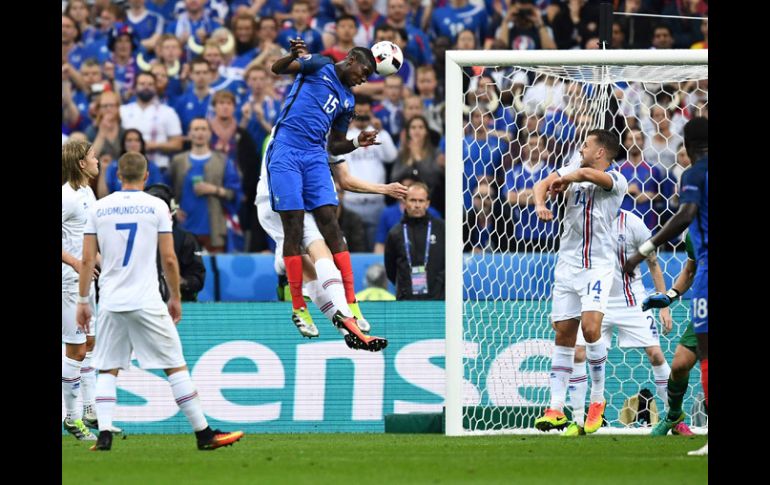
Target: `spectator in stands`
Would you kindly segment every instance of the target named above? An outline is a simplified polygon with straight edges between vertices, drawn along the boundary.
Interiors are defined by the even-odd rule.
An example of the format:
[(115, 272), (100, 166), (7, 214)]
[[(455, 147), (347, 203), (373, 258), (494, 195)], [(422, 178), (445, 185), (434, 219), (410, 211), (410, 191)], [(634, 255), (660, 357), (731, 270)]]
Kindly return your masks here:
[(338, 205), (336, 210), (339, 226), (343, 234), (348, 247), (348, 252), (368, 252), (369, 250), (365, 228), (363, 220), (356, 213), (349, 210), (345, 207), (344, 200), (346, 196), (344, 190), (335, 182), (338, 200)]
[(124, 130), (121, 126), (120, 114), (119, 110), (121, 101), (120, 97), (117, 93), (110, 91), (106, 91), (97, 96), (97, 115), (93, 124), (86, 129), (85, 133), (88, 138), (93, 144), (93, 148), (97, 157), (101, 159), (101, 155), (109, 155), (111, 160), (117, 160), (121, 154), (121, 141), (123, 138)]
[(231, 64), (231, 68), (241, 70), (245, 70), (248, 65), (255, 59), (258, 54), (258, 25), (255, 17), (245, 13), (239, 13), (232, 17), (231, 23), (235, 41), (234, 53), (234, 58)]
[(279, 30), (278, 23), (275, 18), (269, 16), (263, 17), (258, 20), (258, 55), (274, 47), (278, 47), (277, 40)]
[(611, 43), (610, 47), (613, 49), (627, 49), (628, 47), (626, 41), (626, 34), (623, 25), (620, 21), (613, 21), (612, 28)]
[(128, 0), (128, 9), (126, 13), (127, 21), (132, 27), (136, 33), (140, 42), (142, 49), (146, 51), (153, 51), (158, 40), (164, 29), (164, 19), (160, 14), (148, 10), (145, 5), (145, 0)]
[(499, 37), (508, 48), (516, 50), (547, 49), (556, 49), (557, 47), (552, 29), (544, 23), (541, 13), (533, 4), (533, 0), (515, 0), (508, 10), (501, 26)]
[(237, 213), (241, 195), (240, 178), (235, 164), (222, 153), (210, 150), (211, 130), (207, 120), (198, 118), (191, 121), (190, 130), (191, 150), (176, 155), (171, 161), (169, 175), (175, 199), (179, 200), (180, 207), (176, 215), (183, 228), (194, 234), (201, 246), (211, 253), (220, 253), (224, 251), (227, 241), (227, 225), (226, 218)]
[(460, 25), (472, 31), (479, 42), (485, 45), (485, 49), (490, 44), (494, 36), (489, 30), (489, 25), (488, 16), (484, 5), (470, 4), (468, 0), (451, 0), (449, 5), (435, 9), (432, 14), (431, 29), (434, 37), (445, 35), (454, 41), (459, 33), (456, 26)]
[(391, 181), (400, 180), (407, 173), (422, 181), (428, 188), (431, 195), (438, 185), (444, 183), (444, 174), (442, 169), (436, 162), (437, 151), (435, 145), (431, 139), (427, 120), (419, 114), (408, 121), (405, 128), (406, 136), (404, 141), (400, 148), (397, 160), (394, 164), (391, 174)]
[[(153, 184), (145, 187), (145, 192), (159, 198), (165, 202), (171, 212), (173, 218), (172, 231), (175, 252), (179, 266), (179, 279), (181, 294), (181, 301), (193, 302), (197, 301), (197, 293), (203, 289), (206, 271), (202, 260), (200, 247), (194, 235), (180, 227), (175, 217), (178, 206), (173, 197), (173, 192), (167, 184)], [(170, 296), (167, 283), (163, 272), (159, 253), (157, 260), (160, 292), (163, 299), (166, 303)]]
[(277, 99), (268, 81), (270, 76), (267, 69), (262, 66), (252, 65), (246, 70), (244, 78), (251, 92), (236, 112), (240, 114), (239, 126), (245, 129), (252, 138), (259, 154), (263, 154), (267, 137), (274, 125), (281, 108), (281, 101)]
[(104, 63), (105, 76), (112, 82), (124, 101), (129, 99), (136, 94), (132, 89), (135, 85), (135, 81), (140, 71), (135, 58), (139, 48), (139, 40), (131, 25), (118, 21), (110, 32), (107, 41), (107, 45), (110, 52), (109, 58)]
[(157, 100), (156, 81), (154, 75), (142, 72), (136, 77), (135, 82), (136, 101), (120, 107), (120, 116), (123, 129), (136, 128), (140, 130), (145, 141), (148, 160), (154, 162), (162, 171), (168, 168), (169, 155), (181, 151), (183, 144), (182, 130), (179, 118), (173, 109)]
[[(437, 78), (433, 66), (429, 65), (423, 65), (417, 68), (417, 93), (420, 97), (423, 103), (424, 108), (423, 112), (425, 117), (429, 124), (429, 128), (438, 132), (443, 132), (444, 121), (443, 116), (445, 105), (444, 101), (439, 99), (436, 92), (437, 88)], [(396, 0), (402, 2), (405, 0)]]
[[(234, 117), (235, 107), (235, 97), (231, 92), (224, 90), (214, 94), (212, 100), (214, 114), (210, 121), (210, 126), (213, 134), (211, 140), (211, 148), (224, 154), (235, 163), (241, 177), (242, 197), (240, 204), (239, 217), (244, 239), (243, 243), (247, 251), (253, 252), (267, 249), (266, 235), (257, 221), (256, 210), (254, 203), (256, 195), (256, 189), (261, 167), (261, 159), (260, 152), (253, 139), (246, 130), (238, 125)], [(237, 244), (235, 250), (241, 250), (240, 244)]]
[(491, 122), (490, 116), (478, 109), (473, 109), (470, 114), (470, 122), (466, 130), (466, 135), (463, 141), (464, 178), (468, 185), (464, 195), (464, 207), (468, 210), (471, 206), (471, 193), (475, 188), (480, 177), (495, 176), (496, 172), (502, 168), (502, 156), (509, 151), (509, 144), (488, 133)]
[(671, 120), (672, 113), (667, 109), (655, 103), (650, 109), (650, 120), (653, 122), (648, 126), (650, 131), (646, 134), (647, 142), (644, 148), (644, 159), (653, 166), (657, 166), (666, 171), (672, 168), (676, 161), (676, 153), (682, 144), (683, 140), (680, 134), (674, 131)]
[[(344, 14), (336, 20), (336, 43), (330, 47), (324, 50), (321, 54), (331, 57), (335, 62), (339, 62), (345, 58), (347, 54), (355, 45), (353, 41), (358, 29), (357, 25), (356, 18), (350, 15)], [(393, 78), (398, 76), (389, 76)]]
[(490, 250), (491, 235), (495, 232), (495, 216), (493, 212), (493, 208), (497, 201), (497, 190), (486, 179), (478, 185), (474, 191), (472, 199), (472, 207), (465, 214), (465, 220), (463, 238), (465, 242), (464, 252), (472, 252), (478, 254)]
[(355, 45), (357, 46), (370, 48), (375, 42), (375, 29), (381, 25), (386, 24), (386, 19), (381, 13), (374, 9), (374, 0), (355, 0), (358, 13), (356, 17), (358, 24), (358, 30), (354, 40)]
[(289, 92), (295, 76), (288, 74), (275, 74), (270, 68), (274, 62), (284, 56), (281, 46), (274, 45), (271, 47), (261, 52), (251, 65), (264, 67), (268, 73), (268, 85), (272, 87), (277, 99), (283, 100)]
[(309, 0), (294, 0), (291, 6), (291, 12), (292, 26), (283, 28), (279, 33), (277, 40), (278, 44), (286, 50), (290, 50), (290, 39), (302, 38), (311, 54), (321, 53), (324, 49), (322, 34), (317, 30), (310, 27), (311, 15), (311, 6)]
[[(387, 206), (381, 215), (377, 228), (375, 239), (374, 254), (380, 254), (384, 253), (386, 239), (389, 231), (393, 227), (402, 219), (405, 208), (405, 203), (402, 199), (397, 201)], [(412, 174), (405, 174), (398, 182), (407, 187), (418, 181)], [(430, 215), (437, 218), (441, 218), (441, 214), (433, 207), (429, 206), (427, 210)]]
[(396, 297), (387, 290), (388, 283), (386, 271), (384, 265), (376, 263), (368, 267), (365, 274), (367, 288), (355, 294), (358, 301), (395, 301)]
[(169, 98), (173, 98), (184, 93), (184, 87), (183, 83), (188, 77), (190, 68), (189, 64), (182, 65), (181, 60), (183, 53), (182, 43), (172, 34), (163, 34), (160, 37), (156, 46), (156, 61), (165, 67), (169, 81), (166, 91)]
[[(703, 36), (700, 23), (692, 19), (676, 18), (665, 18), (665, 22), (671, 29), (673, 40), (673, 48), (682, 49), (686, 49), (696, 42), (703, 40)], [(665, 15), (689, 17), (702, 17), (708, 14), (708, 5), (706, 1), (702, 0), (677, 0), (679, 1), (670, 2), (661, 9), (661, 15)]]
[(404, 87), (402, 78), (398, 76), (386, 76), (384, 82), (384, 99), (376, 106), (372, 110), (374, 114), (380, 121), (383, 129), (388, 133), (395, 143), (400, 143), (400, 135), (404, 122)]
[(654, 27), (652, 39), (652, 47), (656, 49), (670, 49), (674, 48), (674, 37), (671, 29), (668, 25), (660, 24)]
[[(118, 165), (117, 161), (119, 157), (128, 152), (138, 152), (145, 155), (145, 143), (140, 131), (136, 129), (127, 129), (122, 132), (120, 143), (120, 151), (115, 158), (99, 158), (103, 161), (97, 183), (96, 195), (99, 199), (111, 193), (122, 189), (122, 184), (118, 176)], [(166, 183), (167, 180), (165, 176), (154, 162), (148, 160), (148, 179), (146, 184)]]
[(76, 70), (80, 68), (80, 65), (88, 52), (86, 48), (81, 42), (81, 34), (80, 29), (77, 23), (73, 18), (66, 14), (62, 14), (62, 65), (69, 64)]
[[(349, 127), (347, 133), (348, 139), (355, 139), (361, 131), (370, 130), (380, 130), (377, 139), (380, 144), (360, 148), (343, 156), (346, 161), (351, 175), (370, 183), (385, 184), (387, 179), (386, 174), (386, 166), (392, 164), (398, 155), (397, 148), (387, 131), (383, 130), (378, 118), (372, 116), (371, 100), (365, 97), (357, 96), (355, 100), (356, 115)], [(366, 251), (372, 251), (374, 244), (375, 234), (381, 214), (385, 207), (385, 201), (383, 196), (378, 194), (358, 193), (351, 192), (346, 195), (346, 208), (356, 214), (361, 218), (366, 237)]]
[(415, 66), (430, 65), (434, 62), (433, 54), (430, 48), (427, 34), (415, 25), (411, 24), (407, 22), (408, 16), (410, 12), (410, 7), (407, 0), (387, 0), (387, 23), (397, 29), (405, 29), (407, 34), (407, 41), (406, 48), (403, 52), (404, 56), (412, 60)]
[(654, 211), (652, 205), (653, 201), (660, 196), (658, 192), (658, 183), (661, 178), (661, 171), (647, 163), (644, 158), (642, 149), (645, 145), (645, 136), (639, 128), (632, 128), (625, 132), (623, 138), (623, 146), (626, 152), (626, 159), (619, 164), (621, 172), (628, 182), (628, 192), (624, 198), (621, 208), (632, 212), (641, 218), (647, 227), (651, 229), (657, 226), (657, 215)]
[[(170, 33), (180, 40), (183, 45), (187, 45), (190, 36), (194, 36), (196, 44), (202, 44), (220, 24), (216, 21), (214, 17), (205, 7), (205, 2), (198, 0), (184, 0), (184, 9), (177, 16), (176, 21), (172, 22), (165, 26), (166, 33)], [(188, 55), (194, 54), (188, 50)]]
[[(650, 47), (652, 36), (652, 18), (641, 16), (622, 16), (615, 17), (623, 27), (627, 37), (627, 46), (631, 49), (645, 49)], [(624, 0), (621, 4), (619, 11), (625, 13), (638, 13), (647, 14), (652, 13), (642, 6), (642, 0)]]
[(201, 57), (197, 57), (190, 62), (190, 85), (186, 92), (176, 100), (174, 108), (179, 118), (184, 134), (187, 135), (187, 130), (192, 119), (207, 116), (211, 107), (212, 92), (210, 88), (210, 84), (213, 79), (211, 68), (208, 62)]
[[(449, 37), (441, 36), (432, 41), (432, 49), (434, 56), (434, 63), (438, 84), (438, 94), (443, 100), (445, 97), (445, 68), (446, 64), (445, 55), (447, 50), (451, 49), (452, 43)], [(464, 84), (467, 80), (464, 75)]]
[(181, 83), (172, 85), (169, 78), (167, 69), (161, 63), (153, 62), (150, 68), (150, 72), (155, 76), (156, 80), (157, 94), (158, 100), (162, 103), (173, 107), (178, 99), (182, 92), (174, 89), (181, 89)]
[(396, 285), (396, 296), (398, 300), (439, 300), (444, 298), (445, 268), (445, 242), (444, 221), (427, 213), (430, 202), (427, 185), (416, 181), (408, 190), (406, 200), (406, 211), (401, 222), (392, 228), (388, 234), (384, 256), (388, 279)]
[(510, 170), (506, 172), (505, 181), (506, 200), (512, 206), (515, 223), (513, 234), (516, 245), (516, 252), (556, 250), (558, 231), (558, 223), (554, 221), (542, 222), (536, 215), (533, 188), (536, 183), (545, 178), (553, 171), (554, 167), (550, 162), (550, 153), (548, 149), (546, 136), (540, 135), (536, 132), (529, 132), (526, 143), (521, 150), (520, 161), (514, 164)]

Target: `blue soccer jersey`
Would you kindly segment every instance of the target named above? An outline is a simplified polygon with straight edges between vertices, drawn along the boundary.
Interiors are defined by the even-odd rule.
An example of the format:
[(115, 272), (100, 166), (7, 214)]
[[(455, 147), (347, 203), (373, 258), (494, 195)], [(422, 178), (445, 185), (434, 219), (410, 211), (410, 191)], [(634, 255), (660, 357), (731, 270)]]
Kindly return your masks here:
[(698, 214), (689, 227), (690, 234), (699, 266), (703, 258), (708, 259), (708, 156), (699, 160), (683, 173), (680, 180), (679, 199), (679, 205), (690, 203), (698, 205)]
[(139, 17), (133, 17), (129, 11), (127, 14), (127, 21), (133, 28), (140, 40), (144, 40), (149, 38), (156, 34), (162, 34), (164, 29), (164, 19), (161, 14), (150, 11), (145, 11), (144, 14)]
[(318, 55), (308, 55), (298, 59), (300, 70), (293, 84), (273, 129), (273, 138), (266, 151), (265, 156), (272, 209), (276, 211), (303, 210), (310, 211), (325, 205), (337, 205), (338, 201), (328, 162), (326, 139), (330, 129), (345, 133), (354, 111), (354, 97), (350, 89), (344, 85), (337, 75), (334, 64), (326, 57)]
[(697, 261), (697, 268), (692, 288), (691, 316), (695, 333), (708, 333), (708, 156), (698, 160), (687, 170), (683, 173), (680, 181), (679, 198), (679, 204), (696, 204), (699, 212), (689, 226), (689, 233)]
[(307, 58), (298, 58), (301, 67), (286, 99), (274, 129), (275, 140), (299, 148), (313, 148), (326, 152), (326, 137), (332, 126), (336, 131), (347, 132), (349, 122), (354, 113), (354, 96), (349, 87), (345, 86), (338, 77), (333, 62), (326, 57), (315, 54)]

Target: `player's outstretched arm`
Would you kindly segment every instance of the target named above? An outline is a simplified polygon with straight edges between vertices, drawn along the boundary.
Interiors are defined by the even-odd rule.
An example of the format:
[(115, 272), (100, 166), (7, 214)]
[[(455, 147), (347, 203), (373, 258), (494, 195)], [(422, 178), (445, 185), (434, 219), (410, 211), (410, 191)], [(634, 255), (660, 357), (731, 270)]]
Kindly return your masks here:
[(698, 206), (694, 203), (682, 203), (677, 213), (670, 219), (666, 223), (660, 231), (640, 246), (637, 252), (628, 259), (624, 266), (624, 272), (631, 274), (641, 261), (655, 251), (657, 247), (682, 233), (696, 217), (698, 212)]
[(696, 261), (688, 259), (677, 278), (670, 289), (666, 292), (659, 291), (651, 295), (644, 300), (642, 304), (642, 310), (645, 311), (651, 308), (666, 308), (671, 305), (674, 301), (687, 291), (692, 285), (697, 267)]
[(403, 199), (406, 195), (407, 191), (407, 187), (399, 183), (381, 184), (371, 183), (358, 178), (349, 173), (347, 162), (343, 161), (338, 163), (332, 164), (332, 173), (342, 189), (353, 192), (379, 194), (386, 195), (398, 199)]

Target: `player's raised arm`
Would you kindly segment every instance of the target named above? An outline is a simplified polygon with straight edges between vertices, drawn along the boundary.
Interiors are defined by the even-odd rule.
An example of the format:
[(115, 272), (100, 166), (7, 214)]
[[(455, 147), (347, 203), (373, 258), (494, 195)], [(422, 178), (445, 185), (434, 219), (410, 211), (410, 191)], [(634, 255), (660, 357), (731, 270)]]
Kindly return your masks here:
[(612, 190), (614, 183), (614, 179), (609, 173), (588, 167), (582, 167), (554, 181), (551, 188), (558, 193), (571, 183), (576, 182), (591, 182), (607, 190)]
[(557, 172), (553, 172), (544, 179), (536, 183), (532, 188), (535, 202), (535, 208), (538, 218), (544, 221), (548, 221), (553, 219), (553, 213), (545, 206), (546, 196), (549, 188), (554, 181), (559, 178), (559, 174)]
[(299, 73), (302, 67), (301, 63), (297, 60), (299, 56), (308, 54), (309, 52), (306, 45), (302, 39), (290, 39), (290, 53), (274, 62), (271, 68), (272, 72), (276, 74), (294, 74)]
[(334, 177), (338, 182), (342, 189), (353, 192), (379, 194), (386, 195), (398, 199), (403, 199), (406, 195), (407, 191), (407, 187), (397, 182), (386, 184), (371, 183), (358, 178), (349, 173), (346, 161), (343, 160), (336, 163), (331, 164)]

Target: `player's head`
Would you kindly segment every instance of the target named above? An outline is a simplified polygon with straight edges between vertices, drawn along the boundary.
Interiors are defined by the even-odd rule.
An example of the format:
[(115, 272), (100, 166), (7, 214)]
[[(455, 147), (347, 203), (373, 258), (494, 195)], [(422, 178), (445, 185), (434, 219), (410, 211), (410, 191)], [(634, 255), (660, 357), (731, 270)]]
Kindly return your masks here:
[(172, 189), (168, 185), (161, 183), (157, 183), (145, 188), (145, 192), (164, 201), (169, 208), (173, 217), (178, 205), (174, 199)]
[(708, 119), (703, 117), (694, 117), (684, 125), (684, 144), (690, 160), (694, 163), (708, 153)]
[(599, 169), (605, 169), (613, 161), (619, 150), (619, 145), (617, 136), (609, 130), (599, 129), (589, 130), (585, 141), (580, 151), (583, 158), (581, 166)]
[(405, 209), (409, 217), (416, 218), (424, 217), (430, 204), (429, 190), (426, 184), (422, 182), (414, 182), (408, 189), (405, 201), (406, 203)]
[(370, 49), (362, 47), (353, 47), (343, 61), (343, 70), (342, 81), (349, 86), (355, 86), (364, 83), (370, 75), (375, 72), (376, 63), (373, 55)]
[(70, 139), (62, 145), (62, 184), (68, 183), (75, 189), (88, 185), (88, 181), (98, 176), (99, 170), (99, 163), (91, 143), (87, 141), (75, 140)]
[(120, 157), (118, 161), (118, 176), (122, 184), (124, 189), (131, 188), (138, 189), (143, 189), (145, 181), (147, 180), (148, 174), (147, 167), (148, 163), (144, 155), (138, 152), (127, 152)]
[(384, 265), (378, 263), (370, 265), (365, 274), (367, 287), (376, 287), (386, 289), (387, 287), (387, 277)]

